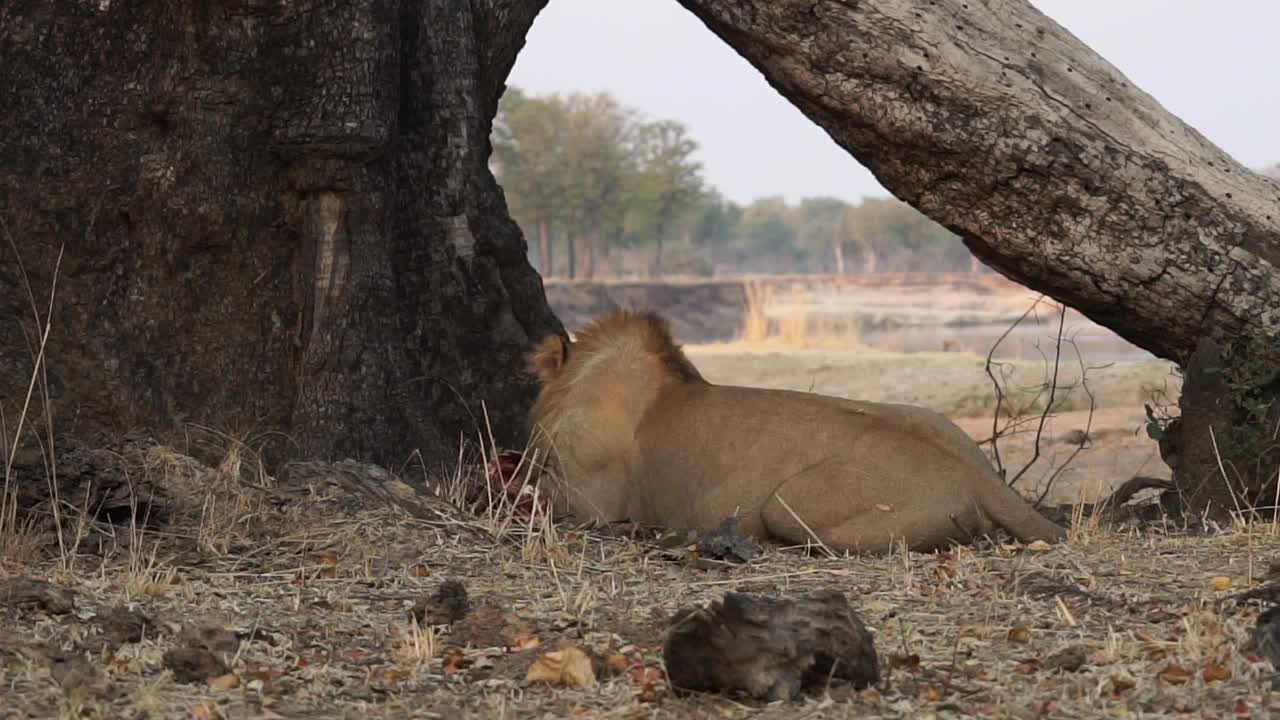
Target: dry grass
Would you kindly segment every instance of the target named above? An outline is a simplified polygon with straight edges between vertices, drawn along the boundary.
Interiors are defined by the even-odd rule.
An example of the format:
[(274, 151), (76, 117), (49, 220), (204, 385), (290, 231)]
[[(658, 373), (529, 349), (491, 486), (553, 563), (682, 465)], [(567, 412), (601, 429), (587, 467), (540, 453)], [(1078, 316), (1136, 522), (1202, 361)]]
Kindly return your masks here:
[[(1258, 583), (1280, 545), (1277, 527), (1259, 525), (1228, 528), (1219, 535), (1193, 537), (1169, 530), (1121, 531), (1079, 518), (1068, 544), (1041, 551), (990, 544), (936, 555), (901, 552), (885, 557), (838, 557), (775, 549), (747, 566), (705, 566), (648, 542), (503, 516), (501, 501), (478, 515), (454, 514), (430, 522), (340, 491), (318, 491), (286, 503), (258, 504), (252, 486), (201, 480), (234, 470), (235, 455), (213, 469), (158, 447), (143, 472), (159, 473), (186, 491), (173, 497), (175, 525), (153, 533), (125, 527), (127, 550), (101, 557), (79, 556), (67, 572), (56, 552), (7, 566), (9, 576), (44, 577), (77, 593), (77, 611), (62, 616), (27, 607), (0, 607), (0, 623), (13, 630), (0, 643), (0, 679), (6, 711), (42, 717), (251, 717), (266, 709), (285, 717), (865, 717), (1100, 717), (1263, 716), (1275, 709), (1263, 683), (1271, 668), (1239, 650), (1255, 609), (1230, 614), (1213, 606), (1227, 582), (1236, 590)], [(659, 649), (666, 618), (673, 610), (736, 590), (792, 595), (820, 587), (842, 589), (874, 632), (885, 670), (880, 685), (862, 693), (837, 684), (793, 703), (770, 706), (740, 698), (671, 695), (662, 684)], [(177, 681), (163, 658), (189, 628), (203, 624), (239, 632), (243, 638), (229, 666), (237, 687)], [(540, 654), (565, 642), (603, 658), (595, 687), (585, 689), (526, 682), (526, 669)], [(471, 596), (472, 625), (419, 624), (407, 610), (449, 578), (463, 580)], [(106, 612), (116, 606), (151, 618), (141, 639), (112, 646)], [(241, 508), (222, 517), (241, 525), (232, 542), (221, 542), (206, 526), (212, 513), (204, 508)], [(85, 662), (77, 675), (65, 668), (67, 652)], [(481, 471), (462, 462), (457, 477)], [(1053, 669), (1066, 656), (1076, 671)], [(253, 514), (252, 528), (237, 518)]]
[(746, 346), (796, 350), (823, 349), (856, 350), (862, 348), (856, 319), (851, 316), (814, 312), (819, 303), (813, 292), (792, 290), (782, 294), (773, 283), (755, 279), (744, 280), (745, 304), (742, 329), (737, 342)]
[(16, 494), (6, 493), (0, 500), (0, 566), (5, 564), (24, 565), (36, 561), (46, 546), (48, 537), (38, 529), (38, 525), (34, 517), (18, 517)]
[[(0, 406), (0, 450), (4, 462), (3, 483), (0, 487), (0, 563), (29, 558), (33, 545), (40, 540), (32, 522), (19, 518), (16, 512), (19, 479), (16, 473), (15, 464), (19, 450), (26, 440), (39, 445), (46, 467), (51, 500), (49, 508), (53, 518), (62, 558), (68, 557), (63, 542), (61, 504), (57, 489), (52, 420), (45, 354), (52, 326), (52, 319), (64, 246), (60, 248), (52, 272), (47, 308), (43, 319), (32, 287), (15, 240), (1, 219), (0, 229), (16, 259), (34, 321), (30, 329), (19, 323), (32, 360), (32, 372), (14, 426), (10, 426)], [(43, 420), (43, 427), (35, 426), (36, 419)]]

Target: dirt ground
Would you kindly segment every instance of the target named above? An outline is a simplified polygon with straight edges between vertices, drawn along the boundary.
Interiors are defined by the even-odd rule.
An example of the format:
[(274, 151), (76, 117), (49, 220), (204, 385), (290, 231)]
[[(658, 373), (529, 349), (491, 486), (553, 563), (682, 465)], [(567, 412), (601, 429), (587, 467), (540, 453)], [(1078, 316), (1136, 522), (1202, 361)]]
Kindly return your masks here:
[[(151, 448), (136, 467), (138, 483), (158, 473), (175, 489), (152, 507), (170, 520), (160, 527), (87, 522), (67, 536), (68, 549), (33, 527), (28, 535), (8, 537), (0, 582), (0, 718), (954, 718), (1262, 718), (1280, 710), (1267, 682), (1275, 670), (1245, 645), (1258, 607), (1220, 600), (1264, 580), (1280, 545), (1275, 525), (1189, 534), (1175, 528), (1111, 529), (1081, 521), (1064, 545), (1037, 549), (986, 542), (947, 553), (834, 558), (802, 549), (767, 547), (763, 556), (745, 564), (717, 563), (656, 541), (653, 532), (580, 532), (544, 523), (524, 523), (504, 506), (468, 513), (390, 481), (391, 496), (414, 500), (391, 506), (336, 479), (348, 470), (336, 466), (300, 484), (247, 473), (233, 461), (209, 469), (166, 448)], [(841, 590), (872, 632), (880, 658), (881, 682), (862, 690), (838, 680), (812, 688), (796, 700), (771, 704), (739, 696), (672, 694), (661, 661), (662, 636), (673, 611), (739, 591), (790, 597), (817, 588)], [(582, 666), (553, 660), (585, 656)]]
[[(309, 471), (264, 475), (245, 448), (230, 442), (220, 463), (208, 467), (175, 449), (144, 443), (116, 457), (110, 513), (71, 498), (62, 503), (60, 534), (48, 514), (17, 522), (0, 508), (0, 694), (0, 718), (845, 718), (1264, 718), (1280, 714), (1280, 696), (1270, 690), (1276, 667), (1248, 639), (1263, 606), (1233, 598), (1234, 593), (1280, 580), (1280, 523), (1225, 527), (1164, 521), (1116, 527), (1073, 514), (1069, 542), (1049, 547), (1006, 544), (999, 537), (945, 553), (831, 558), (815, 548), (764, 547), (764, 554), (746, 563), (716, 562), (655, 529), (616, 527), (581, 532), (466, 493), (484, 485), (486, 458), (464, 459), (450, 478), (399, 467), (402, 482), (356, 464), (308, 464)], [(910, 284), (870, 294), (837, 287), (835, 302), (808, 288), (760, 308), (760, 339), (686, 348), (709, 380), (927, 405), (951, 417), (989, 451), (997, 400), (980, 355), (1026, 298), (955, 280), (946, 293)], [(738, 591), (792, 597), (813, 589), (840, 590), (872, 632), (880, 664), (880, 681), (862, 690), (836, 678), (810, 688), (797, 700), (769, 703), (739, 695), (675, 694), (665, 675), (661, 646), (673, 612)], [(1074, 452), (1047, 492), (1050, 504), (1094, 500), (1131, 475), (1168, 476), (1145, 429), (1144, 401), (1161, 409), (1176, 400), (1180, 385), (1169, 367), (1102, 333), (1083, 343), (1084, 362), (1063, 362), (1038, 453), (1018, 487), (1037, 493)], [(1035, 430), (1047, 401), (1041, 326), (998, 355), (1004, 407), (1023, 420), (997, 442), (1002, 464), (1015, 474), (1036, 452)], [(821, 320), (857, 311), (859, 322)], [(1097, 330), (1077, 321), (1080, 336)]]

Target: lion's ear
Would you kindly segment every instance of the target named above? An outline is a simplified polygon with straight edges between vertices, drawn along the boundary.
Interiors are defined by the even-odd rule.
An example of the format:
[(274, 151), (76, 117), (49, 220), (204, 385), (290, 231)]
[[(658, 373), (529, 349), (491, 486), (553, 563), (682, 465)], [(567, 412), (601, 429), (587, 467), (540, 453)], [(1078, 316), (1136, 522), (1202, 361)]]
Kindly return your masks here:
[(558, 376), (568, 358), (569, 346), (560, 335), (553, 335), (545, 338), (539, 343), (529, 357), (529, 367), (536, 376), (545, 383), (553, 380)]

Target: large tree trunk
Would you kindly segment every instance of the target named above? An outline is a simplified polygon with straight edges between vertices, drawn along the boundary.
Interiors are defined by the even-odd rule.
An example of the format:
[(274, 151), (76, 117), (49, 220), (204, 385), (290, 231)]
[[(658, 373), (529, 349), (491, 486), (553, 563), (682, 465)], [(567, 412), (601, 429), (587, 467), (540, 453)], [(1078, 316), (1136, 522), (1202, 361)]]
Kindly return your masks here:
[[(1230, 407), (1213, 421), (1218, 452), (1254, 495), (1277, 476), (1273, 433), (1280, 381), (1280, 185), (1242, 166), (1135, 86), (1122, 73), (1024, 0), (837, 0), (816, 4), (807, 0), (679, 0), (765, 75), (769, 82), (870, 170), (894, 194), (954, 231), (978, 257), (1007, 276), (1065, 302), (1140, 346), (1185, 365), (1203, 338), (1217, 342), (1231, 391), (1217, 404)], [(1221, 507), (1231, 501), (1216, 466), (1183, 461), (1174, 478), (1197, 507)], [(1189, 418), (1185, 407), (1181, 445), (1209, 443), (1203, 418)]]
[(173, 439), (195, 423), (242, 436), (290, 438), (274, 452), (401, 463), (419, 449), (431, 472), (454, 461), (460, 436), (475, 437), (485, 426), (482, 402), (499, 443), (519, 443), (534, 385), (518, 368), (531, 339), (564, 331), (548, 309), (539, 278), (526, 261), (526, 246), (487, 167), (491, 121), (515, 55), (544, 0), (454, 2), (450, 0), (314, 0), (286, 3), (99, 3), (16, 0), (0, 10), (1, 93), (7, 108), (0, 118), (0, 215), (15, 244), (0, 244), (0, 316), (11, 324), (0, 343), (0, 404), (10, 433), (25, 395), (38, 339), (22, 274), (28, 274), (42, 316), (60, 246), (65, 245), (46, 355), (55, 430), (108, 440), (127, 430), (146, 429)]

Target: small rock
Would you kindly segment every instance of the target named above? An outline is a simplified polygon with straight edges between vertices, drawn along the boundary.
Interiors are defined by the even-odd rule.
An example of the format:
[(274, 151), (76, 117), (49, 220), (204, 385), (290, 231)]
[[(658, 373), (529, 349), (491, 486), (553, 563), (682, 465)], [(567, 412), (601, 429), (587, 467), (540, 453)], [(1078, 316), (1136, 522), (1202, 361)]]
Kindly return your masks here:
[(1065, 672), (1076, 672), (1086, 665), (1089, 649), (1079, 646), (1071, 646), (1057, 652), (1045, 659), (1042, 666), (1045, 670), (1061, 670)]
[(82, 654), (53, 651), (48, 656), (50, 675), (59, 686), (67, 693), (77, 693), (90, 689), (98, 688), (101, 684), (102, 677), (97, 666), (93, 665)]
[(1280, 604), (1268, 609), (1257, 618), (1256, 625), (1250, 632), (1245, 648), (1257, 651), (1259, 655), (1272, 663), (1273, 667), (1280, 668)]
[(452, 579), (444, 581), (432, 596), (418, 600), (411, 611), (415, 620), (421, 625), (453, 624), (465, 618), (469, 608), (469, 601), (466, 589), (461, 581)]
[(93, 622), (98, 626), (102, 633), (103, 639), (112, 652), (124, 643), (135, 643), (142, 640), (146, 631), (155, 626), (152, 619), (143, 612), (122, 607), (112, 607), (103, 609), (97, 612)]
[(213, 625), (201, 625), (185, 627), (177, 639), (178, 644), (196, 648), (205, 649), (222, 657), (228, 661), (240, 651), (240, 636), (235, 632)]
[(754, 697), (775, 700), (790, 700), (797, 696), (803, 687), (826, 683), (830, 677), (848, 680), (857, 688), (867, 687), (878, 679), (878, 660), (872, 636), (842, 593), (823, 589), (792, 600), (732, 592), (707, 607), (681, 610), (673, 617), (662, 652), (672, 689), (699, 691), (743, 691)]
[(472, 610), (462, 619), (451, 626), (449, 634), (450, 641), (461, 646), (469, 646), (473, 648), (489, 648), (493, 647), (506, 648), (519, 647), (521, 639), (531, 636), (532, 632), (528, 624), (497, 607), (489, 605), (482, 605)]
[(1074, 445), (1083, 445), (1088, 441), (1089, 437), (1087, 433), (1082, 429), (1075, 429), (1066, 433), (1059, 438), (1059, 442), (1063, 444)]
[(739, 518), (731, 516), (724, 519), (718, 527), (699, 538), (696, 545), (697, 550), (701, 556), (736, 563), (745, 563), (759, 556), (762, 551), (759, 545), (753, 540), (742, 535), (737, 528)]
[(186, 683), (204, 683), (210, 679), (228, 674), (229, 670), (226, 664), (216, 655), (205, 648), (193, 647), (178, 647), (165, 652), (162, 659), (164, 666), (172, 671), (177, 682)]
[(59, 587), (46, 581), (26, 578), (13, 578), (0, 583), (0, 606), (6, 606), (18, 609), (38, 609), (50, 614), (59, 615), (68, 613), (75, 609), (75, 592)]

